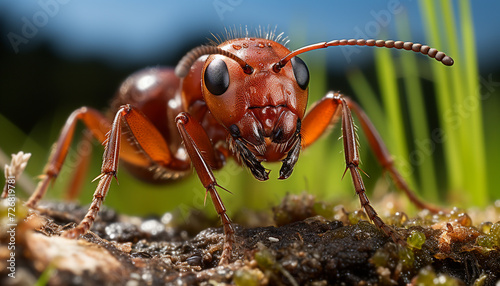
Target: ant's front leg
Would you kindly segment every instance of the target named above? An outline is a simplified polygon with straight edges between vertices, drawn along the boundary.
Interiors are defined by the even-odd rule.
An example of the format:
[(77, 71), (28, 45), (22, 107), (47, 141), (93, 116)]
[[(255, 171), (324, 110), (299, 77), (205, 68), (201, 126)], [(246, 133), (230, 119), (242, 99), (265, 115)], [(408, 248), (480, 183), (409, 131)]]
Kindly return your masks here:
[(397, 243), (405, 243), (400, 235), (389, 226), (385, 224), (371, 205), (365, 191), (365, 186), (359, 171), (359, 165), (360, 161), (357, 138), (351, 113), (346, 99), (337, 93), (329, 93), (311, 109), (304, 119), (302, 125), (302, 142), (304, 149), (314, 142), (321, 136), (331, 123), (335, 121), (341, 114), (342, 118), (342, 136), (343, 140), (346, 165), (346, 172), (349, 168), (353, 182), (355, 190), (359, 197), (360, 202), (372, 222)]
[(438, 207), (434, 206), (419, 199), (411, 189), (396, 168), (392, 157), (380, 136), (372, 123), (366, 114), (359, 105), (348, 97), (344, 97), (347, 104), (359, 120), (362, 129), (368, 140), (369, 144), (381, 166), (387, 171), (400, 190), (403, 190), (412, 203), (421, 209), (426, 209), (433, 213), (437, 213), (443, 210)]
[(219, 265), (227, 264), (231, 257), (233, 244), (235, 240), (234, 236), (235, 232), (230, 219), (226, 212), (225, 207), (215, 187), (220, 187), (217, 183), (211, 168), (222, 165), (219, 159), (217, 160), (215, 150), (207, 134), (202, 126), (188, 113), (182, 111), (176, 118), (176, 123), (187, 151), (198, 176), (200, 180), (205, 188), (207, 193), (210, 193), (214, 206), (222, 222), (224, 230), (224, 244)]
[[(392, 180), (396, 183), (397, 187), (405, 193), (412, 203), (421, 209), (426, 209), (434, 213), (438, 213), (441, 209), (419, 199), (411, 189), (395, 167), (392, 157), (376, 129), (361, 107), (348, 97), (337, 94), (331, 92), (317, 103), (306, 116), (302, 124), (303, 132), (303, 139), (302, 143), (304, 148), (315, 142), (328, 128), (332, 121), (334, 122), (340, 114), (338, 108), (339, 104), (343, 102), (349, 107), (349, 115), (352, 110), (359, 120), (364, 133), (367, 138), (369, 145), (381, 166), (391, 175)], [(343, 101), (339, 101), (342, 97)]]
[(342, 109), (342, 134), (346, 164), (346, 170), (350, 170), (355, 190), (359, 197), (362, 206), (365, 210), (368, 216), (377, 227), (381, 229), (397, 243), (403, 244), (405, 243), (401, 236), (397, 232), (382, 221), (373, 207), (372, 207), (366, 194), (366, 190), (359, 169), (359, 165), (360, 161), (357, 138), (351, 113), (346, 101), (340, 94), (335, 94), (334, 98), (340, 102)]

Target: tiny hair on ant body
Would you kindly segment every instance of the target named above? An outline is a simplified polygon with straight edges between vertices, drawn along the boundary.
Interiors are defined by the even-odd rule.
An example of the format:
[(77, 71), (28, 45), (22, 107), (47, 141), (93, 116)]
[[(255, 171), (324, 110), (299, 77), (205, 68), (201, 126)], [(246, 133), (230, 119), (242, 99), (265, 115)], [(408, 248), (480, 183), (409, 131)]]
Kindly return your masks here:
[(363, 39), (336, 40), (309, 45), (292, 51), (285, 47), (285, 38), (272, 32), (252, 38), (248, 33), (240, 37), (233, 37), (216, 44), (195, 47), (184, 56), (175, 68), (161, 67), (144, 69), (129, 76), (122, 84), (112, 102), (108, 116), (90, 107), (82, 107), (71, 113), (64, 125), (35, 191), (26, 203), (29, 208), (35, 208), (61, 170), (73, 138), (76, 124), (82, 121), (90, 135), (83, 140), (96, 139), (105, 146), (101, 170), (92, 202), (85, 217), (76, 227), (66, 230), (62, 236), (76, 238), (88, 232), (96, 218), (112, 181), (116, 176), (119, 162), (133, 175), (143, 180), (157, 183), (168, 182), (189, 175), (193, 167), (206, 193), (212, 200), (223, 226), (224, 242), (219, 264), (226, 264), (231, 260), (235, 231), (217, 189), (223, 189), (212, 172), (223, 167), (227, 158), (233, 157), (259, 181), (268, 180), (270, 172), (261, 162), (282, 162), (278, 178), (282, 181), (290, 176), (302, 150), (306, 149), (328, 130), (333, 121), (341, 125), (346, 168), (350, 173), (355, 191), (363, 208), (372, 222), (397, 243), (405, 243), (399, 233), (383, 222), (369, 202), (359, 167), (360, 162), (356, 130), (352, 115), (356, 116), (372, 151), (381, 165), (390, 175), (392, 179), (417, 207), (435, 212), (440, 210), (420, 200), (413, 192), (395, 167), (388, 150), (371, 121), (359, 105), (339, 92), (329, 92), (307, 111), (309, 72), (305, 63), (297, 56), (310, 51), (337, 46), (365, 46), (401, 49), (422, 53), (448, 66), (453, 65), (453, 58), (427, 45), (402, 41)]

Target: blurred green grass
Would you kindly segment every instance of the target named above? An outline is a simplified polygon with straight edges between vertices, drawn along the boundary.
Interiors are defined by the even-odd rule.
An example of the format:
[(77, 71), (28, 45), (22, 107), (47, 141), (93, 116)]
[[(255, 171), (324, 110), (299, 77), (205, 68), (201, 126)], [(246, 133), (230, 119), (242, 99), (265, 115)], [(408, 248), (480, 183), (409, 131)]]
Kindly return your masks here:
[[(375, 48), (376, 70), (376, 84), (370, 83), (370, 76), (354, 67), (347, 77), (354, 94), (345, 93), (356, 98), (375, 124), (395, 158), (401, 172), (420, 196), (426, 200), (440, 205), (483, 206), (500, 197), (493, 187), (499, 167), (493, 158), (500, 158), (500, 136), (494, 124), (500, 121), (500, 116), (494, 107), (500, 106), (498, 96), (490, 96), (482, 102), (478, 92), (479, 84), (472, 22), (467, 0), (460, 2), (458, 14), (453, 14), (448, 2), (423, 1), (421, 5), (423, 18), (427, 26), (427, 44), (445, 52), (455, 59), (454, 67), (446, 67), (426, 57), (409, 52)], [(286, 193), (300, 193), (305, 190), (323, 199), (356, 206), (360, 205), (348, 175), (342, 180), (345, 166), (339, 125), (334, 130), (302, 153), (292, 176), (284, 181), (277, 180), (280, 164), (266, 164), (272, 171), (268, 182), (259, 182), (246, 170), (230, 159), (227, 166), (215, 174), (220, 184), (234, 193), (220, 192), (229, 213), (241, 208), (266, 209), (279, 202)], [(153, 186), (138, 181), (121, 168), (118, 175), (119, 185), (114, 182), (104, 204), (123, 212), (139, 215), (158, 214), (178, 208), (184, 213), (193, 208), (205, 209), (210, 215), (216, 215), (210, 202), (203, 206), (205, 193), (196, 176), (167, 185)], [(22, 150), (33, 154), (26, 172), (32, 179), (40, 174), (47, 159), (51, 142), (55, 141), (69, 112), (56, 112), (52, 120), (38, 123), (32, 134), (23, 134), (16, 126), (0, 115), (0, 124), (4, 133), (9, 135), (8, 140), (2, 140), (2, 150), (9, 153)], [(307, 53), (302, 56), (310, 68), (311, 77), (309, 106), (326, 94), (329, 80), (327, 69), (326, 53)], [(371, 153), (363, 134), (360, 134), (362, 168), (370, 174), (370, 178), (364, 177), (370, 195), (378, 180), (386, 180)], [(103, 149), (94, 143), (94, 153), (85, 186), (80, 196), (81, 203), (90, 203), (96, 183), (89, 182), (99, 174)], [(60, 198), (65, 191), (72, 171), (71, 166), (66, 166), (47, 194), (47, 198)], [(402, 40), (411, 40), (408, 24), (402, 16), (398, 21), (398, 36)], [(296, 37), (307, 34), (307, 29), (298, 27), (294, 37), (294, 49), (307, 41)], [(443, 142), (438, 142), (432, 135), (441, 130), (445, 136)], [(435, 93), (429, 94), (423, 85), (432, 85)], [(72, 151), (68, 158), (77, 159), (77, 152)], [(427, 144), (432, 144), (432, 151), (426, 152)], [(466, 106), (467, 115), (458, 111)], [(432, 122), (432, 118), (438, 118), (438, 122)], [(438, 15), (444, 15), (441, 22)]]
[[(498, 197), (498, 192), (489, 187), (491, 179), (498, 170), (494, 158), (498, 156), (488, 156), (491, 160), (487, 160), (486, 154), (498, 154), (494, 147), (498, 142), (498, 132), (495, 132), (496, 113), (483, 115), (483, 106), (494, 106), (481, 101), (478, 70), (471, 12), (468, 1), (461, 1), (458, 7), (458, 15), (454, 14), (450, 1), (421, 1), (421, 6), (428, 39), (426, 44), (445, 52), (454, 58), (455, 64), (450, 68), (413, 53), (378, 49), (375, 53), (379, 91), (375, 91), (360, 71), (350, 72), (348, 79), (356, 92), (361, 103), (378, 126), (385, 126), (380, 131), (393, 155), (399, 170), (414, 189), (426, 200), (442, 205), (459, 205), (463, 207), (477, 206), (482, 207)], [(405, 40), (411, 39), (407, 20), (404, 16), (397, 19), (398, 36)], [(423, 94), (422, 86), (427, 82), (431, 82), (434, 87), (434, 94)], [(437, 117), (440, 121), (432, 128), (427, 118)], [(376, 94), (381, 94), (382, 104), (377, 101)], [(436, 115), (428, 106), (436, 105)], [(490, 102), (498, 100), (491, 97)], [(485, 133), (489, 135), (486, 141)]]

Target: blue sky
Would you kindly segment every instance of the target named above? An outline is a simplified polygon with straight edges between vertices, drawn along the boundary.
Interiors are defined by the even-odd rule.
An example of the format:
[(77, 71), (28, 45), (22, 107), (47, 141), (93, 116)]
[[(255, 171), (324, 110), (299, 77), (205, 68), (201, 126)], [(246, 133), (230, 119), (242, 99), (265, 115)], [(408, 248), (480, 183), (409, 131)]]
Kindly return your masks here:
[[(23, 53), (35, 48), (42, 42), (48, 43), (51, 48), (63, 58), (79, 60), (86, 59), (99, 60), (115, 66), (123, 66), (154, 62), (156, 58), (179, 50), (183, 41), (204, 40), (211, 37), (211, 33), (223, 34), (224, 28), (246, 26), (250, 27), (267, 26), (275, 27), (289, 36), (291, 49), (304, 44), (342, 38), (352, 38), (361, 33), (371, 36), (386, 38), (396, 38), (395, 27), (398, 17), (408, 19), (411, 27), (411, 39), (406, 38), (400, 39), (425, 42), (424, 26), (422, 22), (419, 1), (309, 1), (251, 1), (247, 0), (173, 1), (152, 0), (148, 1), (118, 0), (103, 1), (49, 0), (30, 1), (2, 0), (0, 4), (0, 14), (7, 26), (7, 32), (22, 36), (26, 19), (30, 22), (38, 21), (42, 24), (34, 36), (24, 43), (18, 45), (19, 52)], [(496, 36), (496, 27), (500, 27), (500, 20), (498, 16), (500, 9), (500, 1), (475, 1), (471, 2), (480, 62), (486, 68), (499, 63), (491, 60), (500, 41), (500, 37)], [(328, 56), (339, 64), (346, 65), (344, 57)], [(369, 53), (364, 53), (359, 56), (359, 61), (369, 58)], [(2, 35), (4, 44), (11, 45), (7, 35)], [(340, 55), (338, 50), (330, 53)], [(381, 33), (388, 33), (386, 37)]]

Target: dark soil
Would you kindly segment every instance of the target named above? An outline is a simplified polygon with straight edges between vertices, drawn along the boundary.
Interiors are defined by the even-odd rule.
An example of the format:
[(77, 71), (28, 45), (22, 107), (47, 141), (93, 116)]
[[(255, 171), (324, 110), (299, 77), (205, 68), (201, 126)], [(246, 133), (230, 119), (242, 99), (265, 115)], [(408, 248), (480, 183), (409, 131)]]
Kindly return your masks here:
[[(217, 221), (196, 214), (200, 229), (193, 229), (190, 221), (177, 225), (168, 219), (170, 215), (140, 219), (117, 214), (113, 210), (103, 209), (91, 232), (76, 240), (59, 237), (63, 230), (74, 225), (86, 213), (86, 207), (65, 203), (44, 204), (44, 211), (32, 212), (16, 227), (15, 260), (15, 278), (8, 277), (9, 237), (5, 229), (1, 231), (0, 262), (0, 285), (31, 285), (37, 282), (53, 285), (258, 285), (403, 285), (408, 283), (424, 285), (497, 285), (500, 278), (500, 223), (484, 223), (475, 227), (467, 214), (455, 211), (445, 215), (427, 215), (423, 213), (409, 220), (403, 213), (387, 218), (403, 236), (409, 238), (406, 246), (397, 245), (372, 224), (363, 219), (363, 212), (346, 213), (342, 208), (335, 209), (316, 201), (310, 196), (288, 196), (274, 211), (277, 226), (251, 227), (236, 224), (236, 241), (231, 264), (218, 266), (223, 240), (222, 229), (214, 227), (204, 228), (203, 224), (217, 226)], [(327, 219), (317, 213), (328, 214)]]

